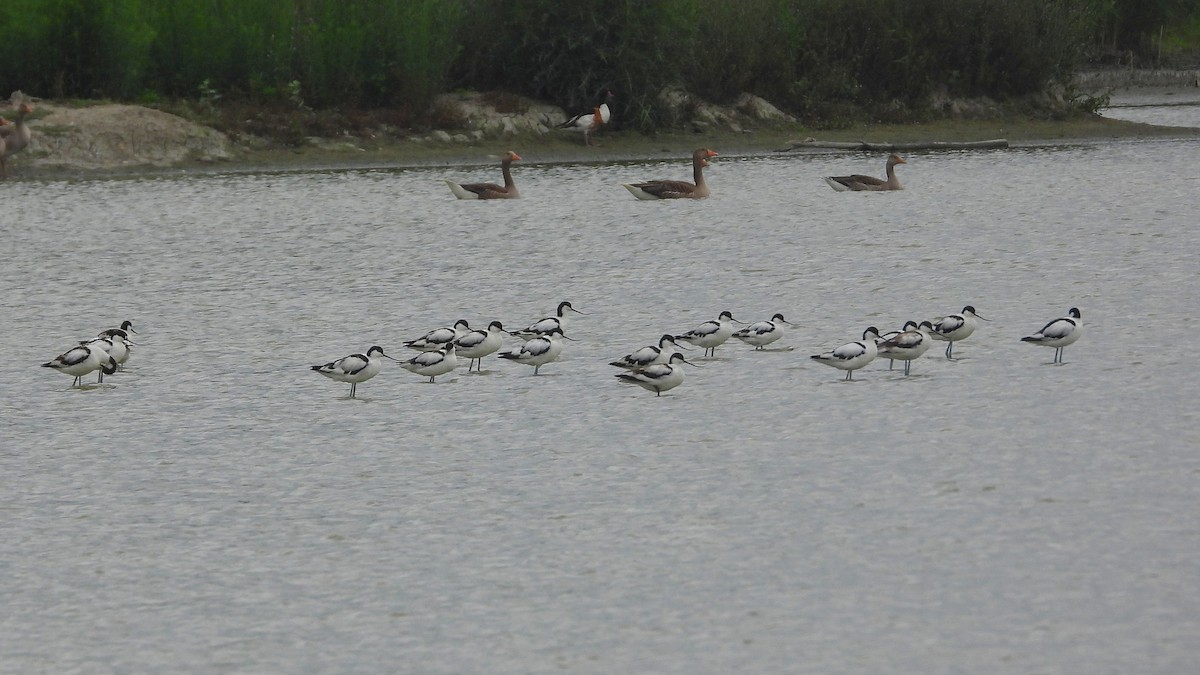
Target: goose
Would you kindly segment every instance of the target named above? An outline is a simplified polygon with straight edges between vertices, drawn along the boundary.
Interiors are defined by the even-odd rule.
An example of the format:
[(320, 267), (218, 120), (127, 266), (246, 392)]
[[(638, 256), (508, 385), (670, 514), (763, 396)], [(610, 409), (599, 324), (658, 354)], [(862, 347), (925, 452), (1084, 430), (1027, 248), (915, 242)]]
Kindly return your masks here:
[(17, 105), (17, 113), (14, 124), (10, 125), (6, 124), (0, 126), (0, 174), (0, 178), (5, 178), (9, 176), (7, 169), (7, 158), (25, 149), (31, 142), (32, 134), (30, 129), (25, 122), (26, 116), (33, 112), (33, 108), (25, 100)]
[(1074, 307), (1069, 310), (1068, 316), (1051, 321), (1035, 334), (1022, 338), (1022, 341), (1037, 345), (1056, 348), (1053, 363), (1062, 363), (1065, 346), (1072, 344), (1081, 337), (1083, 326), (1080, 309)]
[(886, 169), (887, 180), (883, 180), (872, 176), (858, 175), (831, 177), (825, 177), (824, 179), (830, 187), (837, 191), (878, 191), (901, 190), (902, 188), (894, 171), (894, 167), (899, 164), (907, 164), (905, 160), (898, 155), (892, 153), (887, 160)]
[(522, 159), (516, 152), (510, 150), (502, 156), (501, 165), (504, 184), (503, 186), (492, 183), (472, 183), (462, 184), (449, 180), (444, 181), (458, 199), (512, 199), (521, 198), (511, 174), (511, 163)]
[(708, 159), (718, 156), (718, 152), (705, 148), (695, 149), (692, 155), (694, 183), (684, 181), (658, 180), (622, 185), (639, 200), (650, 200), (684, 198), (701, 199), (710, 196), (711, 191), (704, 179), (703, 168), (709, 165)]
[(589, 146), (593, 145), (590, 139), (591, 133), (609, 122), (611, 115), (609, 104), (614, 98), (612, 91), (607, 91), (600, 104), (590, 111), (576, 115), (557, 126), (557, 128), (582, 132), (585, 145)]

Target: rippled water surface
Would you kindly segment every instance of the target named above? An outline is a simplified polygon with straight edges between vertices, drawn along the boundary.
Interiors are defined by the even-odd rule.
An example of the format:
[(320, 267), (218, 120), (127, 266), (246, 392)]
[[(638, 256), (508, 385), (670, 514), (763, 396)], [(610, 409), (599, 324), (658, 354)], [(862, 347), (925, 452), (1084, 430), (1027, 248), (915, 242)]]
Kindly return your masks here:
[[(1200, 480), (1200, 393), (1192, 351), (1199, 309), (1197, 140), (1162, 140), (909, 155), (902, 193), (833, 193), (819, 177), (842, 172), (882, 173), (882, 157), (856, 154), (722, 155), (709, 172), (715, 195), (704, 202), (637, 202), (618, 185), (633, 179), (688, 176), (679, 148), (660, 164), (538, 165), (531, 150), (516, 171), (525, 199), (511, 202), (456, 202), (439, 179), (495, 180), (494, 166), (2, 183), (0, 279), (8, 347), (0, 390), (0, 598), (0, 670), (12, 672), (814, 672), (978, 672), (1177, 673), (1200, 669), (1200, 537), (1196, 517)], [(530, 367), (487, 358), (482, 375), (459, 370), (433, 384), (391, 365), (348, 400), (348, 386), (321, 378), (308, 367), (375, 345), (405, 356), (401, 342), (458, 319), (518, 326), (544, 315), (566, 298), (579, 309), (564, 356), (534, 377)], [(744, 321), (782, 313), (797, 324), (768, 352), (728, 343), (664, 397), (618, 384), (607, 361), (729, 310)], [(848, 381), (807, 356), (857, 338), (863, 329), (955, 312), (970, 303), (989, 320), (947, 360), (936, 346), (905, 376), (877, 361)], [(127, 318), (141, 333), (127, 371), (80, 389), (38, 363)], [(1074, 305), (1082, 309), (1086, 334), (1053, 366), (1051, 352), (1019, 341)]]

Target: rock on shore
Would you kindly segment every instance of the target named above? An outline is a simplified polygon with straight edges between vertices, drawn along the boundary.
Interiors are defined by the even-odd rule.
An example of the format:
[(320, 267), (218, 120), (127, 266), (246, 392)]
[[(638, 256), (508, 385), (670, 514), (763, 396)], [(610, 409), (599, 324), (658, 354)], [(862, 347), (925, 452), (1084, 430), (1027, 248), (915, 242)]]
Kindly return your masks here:
[(133, 105), (105, 104), (73, 109), (39, 101), (36, 106), (41, 114), (29, 123), (34, 139), (28, 159), (35, 166), (87, 169), (146, 166), (166, 167), (189, 161), (217, 161), (231, 158), (233, 150), (230, 140), (222, 133), (161, 111)]

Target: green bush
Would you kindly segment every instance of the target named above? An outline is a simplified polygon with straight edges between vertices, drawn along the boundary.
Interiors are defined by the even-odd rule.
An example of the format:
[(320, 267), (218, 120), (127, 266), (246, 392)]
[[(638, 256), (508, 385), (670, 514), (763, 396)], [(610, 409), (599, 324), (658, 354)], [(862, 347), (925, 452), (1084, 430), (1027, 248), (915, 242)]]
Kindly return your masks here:
[[(87, 98), (171, 98), (305, 110), (390, 108), (407, 120), (427, 112), (434, 95), (451, 89), (504, 90), (555, 102), (572, 111), (588, 109), (607, 89), (616, 93), (617, 124), (649, 131), (669, 121), (657, 97), (666, 85), (679, 85), (710, 101), (727, 102), (742, 92), (755, 93), (806, 119), (842, 124), (869, 115), (920, 115), (930, 95), (1016, 97), (1037, 92), (1079, 67), (1088, 48), (1130, 33), (1162, 35), (1159, 42), (1174, 50), (1200, 33), (1200, 8), (1181, 0), (877, 0), (270, 0), (2, 0), (0, 12), (0, 96), (19, 88), (34, 95)], [(1155, 22), (1174, 20), (1170, 33)]]

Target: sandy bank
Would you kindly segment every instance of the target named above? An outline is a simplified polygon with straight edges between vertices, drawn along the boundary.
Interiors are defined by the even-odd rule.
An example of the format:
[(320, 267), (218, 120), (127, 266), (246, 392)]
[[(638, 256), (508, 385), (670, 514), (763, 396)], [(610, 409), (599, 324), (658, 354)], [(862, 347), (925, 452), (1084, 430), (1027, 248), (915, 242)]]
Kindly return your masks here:
[(791, 147), (796, 140), (810, 137), (833, 141), (909, 142), (930, 141), (976, 141), (1005, 137), (1014, 145), (1048, 144), (1130, 137), (1195, 137), (1200, 130), (1127, 123), (1092, 115), (1059, 121), (1012, 118), (985, 120), (949, 119), (927, 124), (899, 125), (865, 125), (836, 130), (813, 130), (789, 120), (752, 120), (743, 116), (718, 123), (695, 125), (689, 130), (649, 136), (630, 131), (605, 130), (595, 136), (596, 147), (583, 147), (580, 135), (558, 130), (518, 129), (491, 134), (435, 134), (418, 137), (378, 135), (374, 137), (311, 138), (303, 146), (281, 148), (250, 139), (233, 140), (218, 131), (165, 112), (138, 106), (115, 104), (72, 106), (40, 100), (30, 126), (35, 135), (31, 148), (10, 161), (13, 180), (62, 177), (242, 170), (284, 170), (311, 168), (444, 166), (492, 163), (503, 150), (516, 149), (528, 163), (606, 161), (625, 161), (684, 156), (696, 147), (709, 146), (724, 154), (767, 154)]

